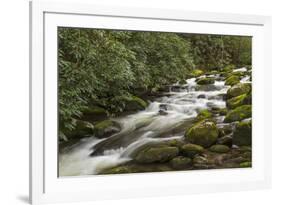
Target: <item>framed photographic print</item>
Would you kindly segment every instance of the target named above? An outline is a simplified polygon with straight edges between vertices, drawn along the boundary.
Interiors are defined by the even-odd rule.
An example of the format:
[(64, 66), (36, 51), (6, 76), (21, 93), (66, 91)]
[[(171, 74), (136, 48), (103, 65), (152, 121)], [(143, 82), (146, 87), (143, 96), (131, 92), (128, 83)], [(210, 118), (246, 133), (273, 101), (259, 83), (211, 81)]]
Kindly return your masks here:
[(30, 31), (30, 92), (30, 125), (30, 198), (32, 204), (55, 202), (65, 202), (136, 197), (244, 190), (270, 187), (271, 179), (271, 86), (270, 82), (271, 68), (271, 17), (246, 15), (152, 9), (112, 7), (82, 4), (38, 1), (30, 3), (31, 24)]

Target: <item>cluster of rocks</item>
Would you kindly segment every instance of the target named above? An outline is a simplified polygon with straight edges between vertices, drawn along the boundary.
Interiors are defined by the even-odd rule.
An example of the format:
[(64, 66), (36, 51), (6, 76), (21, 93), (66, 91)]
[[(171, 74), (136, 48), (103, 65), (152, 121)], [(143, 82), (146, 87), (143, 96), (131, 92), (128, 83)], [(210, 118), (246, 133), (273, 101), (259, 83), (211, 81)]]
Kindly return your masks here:
[[(198, 77), (196, 81), (198, 85), (209, 85), (214, 83), (216, 79), (212, 77), (215, 73), (219, 79), (225, 81), (226, 85), (230, 86), (224, 98), (226, 101), (226, 108), (221, 109), (215, 108), (211, 109), (201, 110), (198, 115), (194, 120), (192, 126), (186, 129), (183, 139), (175, 140), (171, 140), (155, 143), (148, 143), (135, 150), (131, 156), (133, 160), (124, 164), (104, 170), (99, 174), (113, 174), (143, 172), (153, 172), (179, 170), (211, 169), (216, 168), (238, 168), (251, 167), (252, 155), (252, 151), (251, 147), (252, 143), (251, 96), (251, 82), (245, 82), (241, 83), (241, 79), (249, 75), (251, 70), (233, 72), (232, 68), (221, 72), (205, 74), (204, 77)], [(223, 117), (223, 122), (219, 122), (215, 119), (219, 116)], [(202, 76), (202, 72), (198, 72)]]

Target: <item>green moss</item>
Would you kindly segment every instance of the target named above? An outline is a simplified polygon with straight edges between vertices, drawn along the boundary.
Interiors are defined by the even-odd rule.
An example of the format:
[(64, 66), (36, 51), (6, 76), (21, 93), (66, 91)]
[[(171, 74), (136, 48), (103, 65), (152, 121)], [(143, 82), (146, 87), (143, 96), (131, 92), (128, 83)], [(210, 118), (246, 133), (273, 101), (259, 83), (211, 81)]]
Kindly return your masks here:
[(134, 159), (135, 160), (140, 163), (146, 163), (161, 162), (165, 162), (170, 160), (179, 154), (179, 150), (177, 147), (167, 146), (157, 146), (155, 147), (149, 147), (145, 149), (144, 149), (137, 153)]
[(185, 136), (188, 142), (195, 144), (200, 145), (204, 147), (208, 147), (215, 143), (218, 137), (218, 130), (214, 122), (213, 122), (209, 120), (204, 120), (202, 121), (201, 121), (192, 126), (191, 128), (186, 131)]
[(244, 163), (240, 163), (240, 167), (243, 168), (252, 167), (252, 163), (250, 162), (242, 162)]
[(224, 145), (214, 145), (209, 148), (209, 149), (211, 152), (222, 153), (226, 153), (230, 151), (230, 148), (228, 146)]
[(187, 157), (179, 156), (174, 158), (170, 161), (170, 163), (172, 168), (177, 169), (182, 169), (190, 167), (192, 164), (192, 159), (191, 159)]
[(239, 83), (235, 85), (230, 88), (227, 92), (227, 97), (228, 99), (239, 96), (243, 94), (249, 93), (251, 90), (251, 85), (248, 83)]
[(191, 71), (190, 76), (191, 77), (197, 77), (201, 75), (203, 75), (204, 71), (203, 71), (199, 69), (195, 69)]
[(200, 121), (204, 119), (211, 118), (212, 117), (212, 113), (207, 109), (203, 109), (205, 110), (201, 110), (198, 114), (196, 118), (196, 121)]
[(83, 110), (84, 115), (85, 114), (96, 115), (106, 115), (107, 113), (105, 109), (98, 106), (91, 106)]
[(226, 116), (224, 120), (224, 122), (228, 123), (236, 121), (240, 121), (244, 119), (249, 118), (252, 116), (252, 106), (250, 105), (243, 105), (241, 106), (240, 106), (234, 109), (229, 111)]
[(204, 78), (200, 78), (196, 80), (197, 84), (200, 85), (214, 84), (215, 81), (214, 78), (206, 77)]
[(240, 82), (240, 78), (236, 75), (232, 75), (228, 77), (225, 82), (225, 85), (228, 85), (232, 86)]
[(204, 150), (204, 148), (202, 146), (194, 144), (186, 144), (181, 147), (181, 151), (183, 155), (189, 157), (193, 157), (197, 154), (201, 154)]
[(125, 104), (125, 110), (128, 111), (132, 111), (143, 110), (147, 107), (147, 103), (143, 100), (140, 98), (136, 96), (131, 96), (133, 97), (127, 98), (126, 106)]
[(107, 137), (115, 133), (120, 131), (120, 127), (115, 121), (109, 120), (105, 120), (98, 123), (94, 126), (94, 132), (96, 137), (101, 138)]
[(233, 144), (240, 146), (250, 146), (252, 143), (252, 122), (250, 121), (244, 121), (246, 122), (241, 122), (237, 124), (236, 129), (234, 132), (233, 137)]
[(250, 103), (247, 99), (248, 99), (248, 94), (244, 94), (240, 95), (236, 97), (230, 98), (232, 99), (227, 100), (227, 104), (226, 102), (228, 108), (233, 109), (244, 104), (249, 104), (247, 103), (251, 104)]

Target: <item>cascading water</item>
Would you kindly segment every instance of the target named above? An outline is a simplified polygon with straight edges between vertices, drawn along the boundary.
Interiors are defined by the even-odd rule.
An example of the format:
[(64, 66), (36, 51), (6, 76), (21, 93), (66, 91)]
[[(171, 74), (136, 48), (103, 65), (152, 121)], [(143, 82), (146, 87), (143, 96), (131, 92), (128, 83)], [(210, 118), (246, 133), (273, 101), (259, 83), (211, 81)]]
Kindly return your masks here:
[[(186, 123), (196, 117), (199, 111), (203, 109), (222, 108), (226, 106), (222, 96), (227, 92), (229, 86), (224, 86), (224, 81), (220, 81), (219, 76), (211, 76), (217, 79), (213, 85), (196, 85), (196, 78), (187, 79), (184, 85), (175, 84), (170, 86), (170, 90), (165, 97), (161, 97), (150, 103), (146, 110), (140, 111), (134, 114), (128, 115), (113, 119), (120, 124), (122, 131), (105, 139), (97, 139), (93, 137), (85, 139), (77, 145), (65, 152), (60, 154), (59, 159), (59, 175), (64, 176), (87, 175), (96, 174), (105, 169), (127, 162), (131, 160), (131, 155), (136, 149), (144, 144), (174, 139), (183, 139), (184, 129), (174, 129)], [(240, 80), (247, 82), (248, 78)]]

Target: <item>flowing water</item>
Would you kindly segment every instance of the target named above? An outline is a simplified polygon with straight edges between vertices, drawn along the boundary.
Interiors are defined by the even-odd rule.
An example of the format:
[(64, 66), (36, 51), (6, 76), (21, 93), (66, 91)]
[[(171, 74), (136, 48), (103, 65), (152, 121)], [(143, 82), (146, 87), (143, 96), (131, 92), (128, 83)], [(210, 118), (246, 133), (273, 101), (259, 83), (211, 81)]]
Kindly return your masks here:
[[(97, 174), (103, 170), (132, 160), (131, 154), (140, 147), (148, 143), (157, 142), (174, 139), (182, 139), (186, 128), (202, 109), (225, 108), (225, 104), (224, 97), (229, 87), (224, 85), (224, 81), (222, 81), (218, 75), (212, 75), (209, 77), (215, 77), (216, 81), (213, 85), (196, 85), (196, 78), (187, 79), (184, 85), (175, 84), (170, 87), (170, 92), (166, 93), (166, 96), (157, 99), (149, 103), (149, 105), (145, 110), (132, 114), (112, 119), (120, 124), (122, 131), (105, 139), (98, 139), (94, 137), (86, 138), (59, 156), (59, 176), (66, 176), (88, 175)], [(241, 78), (242, 83), (248, 81), (250, 77)], [(218, 118), (218, 120), (224, 120)], [(241, 71), (239, 70), (233, 72)]]

